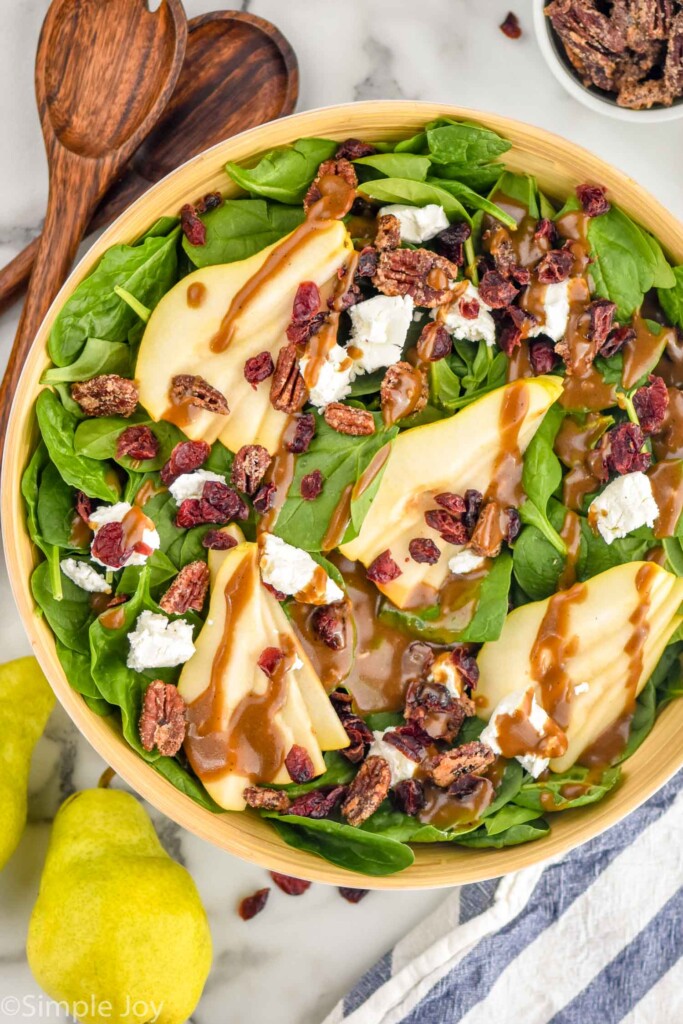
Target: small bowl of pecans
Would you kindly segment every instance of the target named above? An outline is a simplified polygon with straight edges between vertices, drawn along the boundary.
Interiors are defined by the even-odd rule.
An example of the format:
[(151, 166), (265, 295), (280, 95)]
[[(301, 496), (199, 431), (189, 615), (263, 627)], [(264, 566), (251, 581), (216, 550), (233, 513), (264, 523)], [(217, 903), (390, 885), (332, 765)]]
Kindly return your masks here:
[(683, 117), (683, 3), (676, 0), (534, 0), (534, 25), (541, 52), (555, 77), (573, 97), (594, 111), (622, 120), (656, 123)]

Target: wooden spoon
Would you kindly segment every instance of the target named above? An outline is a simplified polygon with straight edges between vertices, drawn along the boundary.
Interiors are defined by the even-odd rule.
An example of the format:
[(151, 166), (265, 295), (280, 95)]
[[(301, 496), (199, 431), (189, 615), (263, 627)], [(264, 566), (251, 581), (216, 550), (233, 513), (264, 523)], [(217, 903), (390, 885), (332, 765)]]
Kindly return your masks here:
[[(107, 225), (152, 184), (187, 160), (231, 135), (293, 112), (298, 98), (299, 84), (297, 59), (288, 41), (269, 21), (245, 12), (219, 11), (189, 20), (185, 61), (167, 109), (137, 152), (125, 174), (109, 190), (99, 205), (89, 225), (89, 230)], [(38, 236), (0, 272), (0, 311), (17, 295), (28, 279), (40, 242)]]
[(46, 218), (23, 311), (0, 391), (0, 436), (3, 444), (11, 402), (23, 364), (37, 329), (68, 272), (94, 208), (164, 110), (178, 78), (185, 53), (188, 26), (180, 0), (162, 0), (157, 12), (151, 13), (145, 0), (53, 0), (42, 27), (36, 59), (36, 94), (49, 167), (49, 191)]

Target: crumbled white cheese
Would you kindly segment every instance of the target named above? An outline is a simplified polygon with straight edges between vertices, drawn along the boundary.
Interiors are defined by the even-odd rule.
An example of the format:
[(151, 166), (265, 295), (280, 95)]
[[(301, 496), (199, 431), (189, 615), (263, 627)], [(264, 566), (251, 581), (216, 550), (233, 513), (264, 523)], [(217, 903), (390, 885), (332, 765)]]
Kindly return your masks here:
[(622, 538), (634, 530), (644, 525), (652, 526), (659, 515), (659, 509), (654, 497), (649, 479), (643, 472), (637, 471), (617, 477), (594, 499), (589, 508), (588, 516), (590, 524), (596, 527), (608, 546), (616, 539)]
[(574, 688), (574, 694), (577, 695), (588, 692), (590, 687), (588, 682), (582, 682), (575, 685)]
[[(528, 696), (528, 690), (517, 690), (505, 696), (497, 705), (488, 723), (480, 735), (479, 740), (490, 747), (497, 754), (503, 753), (498, 740), (498, 722), (501, 718), (510, 717), (522, 709)], [(553, 724), (553, 732), (557, 731), (556, 725), (538, 701), (534, 691), (528, 716), (527, 722), (540, 738), (547, 734), (549, 722)], [(533, 751), (516, 757), (524, 769), (536, 778), (548, 767), (550, 758), (541, 756)]]
[(170, 484), (169, 490), (176, 504), (180, 505), (184, 500), (201, 498), (205, 482), (215, 482), (226, 483), (225, 477), (216, 473), (203, 469), (199, 469), (194, 472), (183, 474)]
[(535, 326), (528, 331), (528, 337), (534, 337), (542, 334), (547, 336), (557, 343), (563, 338), (566, 331), (570, 312), (570, 301), (569, 297), (570, 281), (566, 280), (561, 282), (552, 283), (545, 286), (543, 294), (543, 322)]
[[(345, 349), (336, 343), (328, 353), (319, 368), (317, 380), (310, 385), (309, 396), (309, 401), (321, 411), (328, 403), (341, 401), (348, 396), (351, 390), (351, 383), (355, 376), (353, 360)], [(304, 356), (300, 362), (300, 370), (305, 379), (309, 356)]]
[(192, 636), (192, 624), (182, 619), (171, 621), (164, 615), (145, 610), (138, 616), (134, 630), (127, 635), (130, 647), (126, 665), (135, 671), (140, 672), (148, 668), (172, 667), (185, 663), (195, 652)]
[(455, 574), (464, 575), (479, 569), (485, 563), (485, 557), (478, 555), (470, 548), (464, 547), (456, 553), (453, 557), (449, 559), (448, 565), (449, 571)]
[[(469, 281), (465, 292), (442, 311), (433, 310), (432, 317), (436, 317), (438, 312), (439, 317), (444, 325), (456, 339), (476, 342), (483, 339), (489, 347), (495, 345), (495, 322), (490, 312), (491, 308), (482, 299), (477, 288)], [(462, 315), (461, 308), (463, 303), (477, 302), (479, 306), (478, 315), (474, 318), (468, 318)]]
[(351, 350), (358, 349), (360, 354), (354, 354), (354, 373), (371, 372), (393, 364), (400, 360), (413, 313), (413, 299), (409, 296), (390, 296), (378, 295), (370, 299), (352, 306), (349, 311), (352, 323), (352, 330), (349, 346)]
[(445, 686), (452, 696), (459, 699), (463, 696), (464, 692), (463, 681), (457, 666), (453, 660), (450, 650), (437, 656), (432, 664), (429, 675), (430, 680), (437, 684)]
[(378, 756), (387, 761), (391, 772), (391, 786), (394, 787), (399, 783), (413, 777), (418, 767), (418, 763), (407, 757), (394, 745), (386, 742), (384, 738), (385, 734), (393, 730), (389, 728), (382, 731), (373, 731), (374, 740), (369, 748), (367, 756)]
[[(96, 536), (98, 531), (103, 525), (114, 522), (122, 522), (127, 514), (133, 508), (128, 502), (120, 502), (109, 506), (105, 505), (99, 507), (90, 513), (88, 521)], [(149, 556), (134, 551), (121, 566), (110, 566), (91, 553), (91, 557), (94, 562), (107, 568), (118, 568), (144, 565)], [(147, 520), (151, 523), (151, 528), (144, 528), (139, 541), (154, 551), (160, 547), (160, 537), (151, 520)]]
[[(261, 576), (263, 581), (282, 593), (295, 596), (306, 591), (316, 572), (320, 568), (308, 552), (286, 543), (282, 539), (271, 534), (265, 534), (260, 559)], [(330, 577), (326, 576), (325, 590), (318, 601), (309, 603), (329, 604), (339, 601), (344, 597), (343, 591)]]
[(408, 243), (417, 245), (434, 237), (449, 226), (449, 221), (442, 206), (435, 204), (429, 204), (423, 207), (418, 207), (399, 204), (392, 204), (380, 209), (379, 215), (395, 215), (400, 223), (401, 240)]
[(80, 588), (91, 593), (111, 593), (111, 587), (104, 577), (86, 562), (71, 558), (65, 558), (60, 563), (60, 567), (63, 574)]

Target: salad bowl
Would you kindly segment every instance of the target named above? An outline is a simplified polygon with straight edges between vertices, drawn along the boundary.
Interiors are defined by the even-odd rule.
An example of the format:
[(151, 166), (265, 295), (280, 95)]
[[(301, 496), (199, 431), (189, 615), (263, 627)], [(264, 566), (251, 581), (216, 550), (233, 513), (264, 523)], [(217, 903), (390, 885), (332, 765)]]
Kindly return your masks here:
[(176, 217), (188, 199), (218, 191), (229, 197), (239, 192), (224, 170), (226, 163), (252, 162), (264, 152), (309, 136), (342, 141), (350, 137), (379, 142), (411, 137), (427, 123), (441, 116), (485, 126), (513, 144), (501, 159), (510, 171), (534, 175), (543, 193), (560, 204), (582, 182), (600, 183), (621, 209), (655, 236), (674, 265), (683, 263), (683, 228), (668, 211), (628, 176), (574, 144), (535, 127), (494, 115), (440, 104), (382, 101), (333, 107), (295, 115), (246, 132), (208, 150), (173, 172), (132, 205), (96, 242), (65, 283), (38, 332), (18, 386), (7, 434), (2, 479), (2, 525), (9, 578), (19, 611), (35, 653), (56, 694), (77, 727), (113, 769), (140, 795), (183, 827), (235, 855), (281, 873), (332, 884), (397, 889), (449, 886), (500, 876), (565, 853), (621, 820), (663, 785), (683, 764), (683, 747), (679, 739), (683, 725), (683, 701), (671, 701), (660, 714), (652, 730), (624, 765), (621, 783), (600, 803), (555, 814), (551, 831), (540, 842), (497, 849), (462, 848), (439, 842), (414, 847), (415, 861), (399, 873), (376, 877), (344, 869), (286, 844), (268, 823), (255, 815), (228, 812), (219, 815), (201, 806), (152, 769), (124, 740), (117, 719), (97, 715), (70, 685), (59, 659), (52, 630), (36, 610), (29, 579), (39, 557), (28, 532), (22, 496), (22, 475), (38, 437), (33, 405), (41, 389), (41, 378), (50, 362), (46, 343), (60, 308), (113, 244), (130, 244), (162, 217)]

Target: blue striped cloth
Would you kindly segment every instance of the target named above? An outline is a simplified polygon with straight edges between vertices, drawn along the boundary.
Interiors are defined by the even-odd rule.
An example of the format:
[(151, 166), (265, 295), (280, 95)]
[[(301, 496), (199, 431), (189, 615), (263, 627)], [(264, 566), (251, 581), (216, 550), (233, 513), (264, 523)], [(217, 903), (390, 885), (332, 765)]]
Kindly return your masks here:
[(505, 878), (445, 891), (443, 905), (380, 960), (327, 1018), (324, 1024), (535, 1024), (679, 1024), (683, 1018), (683, 775), (679, 775), (620, 824), (568, 855)]

